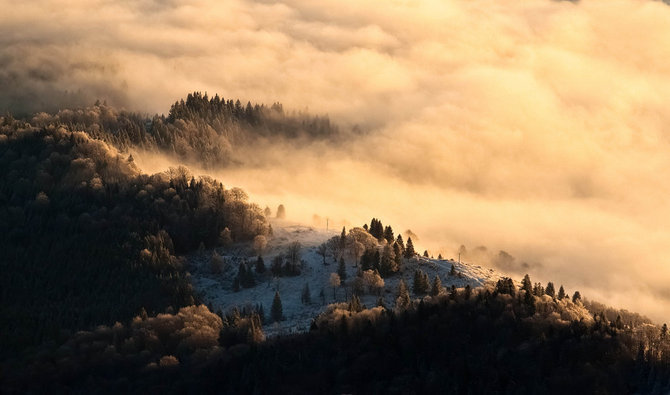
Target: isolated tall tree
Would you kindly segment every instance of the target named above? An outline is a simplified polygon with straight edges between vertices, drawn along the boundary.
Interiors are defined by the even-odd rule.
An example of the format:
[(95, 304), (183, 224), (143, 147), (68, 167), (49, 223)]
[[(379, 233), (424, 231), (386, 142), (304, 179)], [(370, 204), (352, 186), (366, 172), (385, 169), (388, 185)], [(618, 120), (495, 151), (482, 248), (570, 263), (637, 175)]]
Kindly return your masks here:
[(264, 210), (264, 214), (266, 217), (270, 217), (272, 213), (271, 209), (267, 206), (266, 207)]
[(429, 254), (427, 250), (425, 250), (423, 254), (424, 257), (428, 258), (429, 256)]
[(263, 258), (259, 255), (257, 258), (255, 265), (255, 269), (257, 273), (261, 274), (265, 273), (266, 269)]
[(307, 282), (303, 288), (301, 295), (301, 302), (306, 305), (311, 304), (311, 295), (308, 283)]
[(333, 297), (335, 301), (336, 296), (336, 292), (337, 288), (341, 285), (341, 281), (340, 276), (336, 273), (331, 273), (329, 279), (329, 284), (333, 289)]
[(413, 257), (416, 254), (414, 248), (413, 243), (411, 237), (409, 237), (407, 241), (407, 244), (404, 253), (405, 258), (409, 259)]
[(298, 241), (294, 241), (288, 245), (286, 257), (291, 264), (295, 266), (296, 265), (300, 262), (301, 256), (301, 245)]
[(283, 320), (283, 311), (281, 299), (279, 294), (278, 291), (275, 294), (272, 305), (271, 310), (271, 318), (273, 322), (277, 322)]
[(285, 208), (283, 204), (280, 204), (277, 209), (276, 216), (276, 218), (283, 219), (287, 216), (286, 215)]
[(322, 256), (323, 261), (323, 265), (327, 265), (326, 258), (328, 250), (328, 247), (326, 243), (323, 243), (319, 245), (317, 249), (317, 253), (321, 256)]
[(340, 258), (338, 268), (337, 273), (342, 281), (346, 280), (347, 276), (345, 263), (343, 258)]

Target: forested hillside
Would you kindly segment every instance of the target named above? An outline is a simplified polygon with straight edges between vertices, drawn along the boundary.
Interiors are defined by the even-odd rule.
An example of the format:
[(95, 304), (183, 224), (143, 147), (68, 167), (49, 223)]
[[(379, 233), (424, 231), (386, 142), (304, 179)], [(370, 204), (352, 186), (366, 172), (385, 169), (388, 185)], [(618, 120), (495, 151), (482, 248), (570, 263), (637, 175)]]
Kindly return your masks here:
[(446, 295), (425, 298), (402, 308), (377, 307), (363, 310), (355, 302), (336, 304), (314, 321), (310, 333), (264, 340), (258, 328), (258, 315), (242, 316), (238, 313), (220, 318), (203, 306), (184, 308), (174, 315), (164, 314), (154, 318), (136, 317), (130, 324), (99, 328), (92, 332), (77, 334), (61, 347), (13, 366), (18, 368), (7, 382), (6, 389), (13, 391), (37, 390), (89, 392), (160, 393), (204, 392), (237, 393), (559, 393), (666, 393), (670, 388), (670, 343), (667, 329), (645, 324), (630, 326), (597, 314), (592, 317), (579, 300), (561, 299), (547, 295), (537, 296), (524, 289), (516, 289), (511, 279), (502, 279), (495, 287), (473, 290), (453, 290)]
[(235, 148), (269, 141), (288, 140), (295, 144), (310, 140), (338, 139), (340, 135), (338, 127), (332, 124), (327, 116), (312, 116), (306, 113), (285, 112), (280, 102), (269, 106), (249, 103), (244, 105), (238, 100), (226, 100), (216, 95), (212, 97), (196, 92), (173, 104), (167, 116), (156, 115), (150, 116), (118, 109), (98, 102), (92, 107), (62, 110), (54, 114), (38, 113), (29, 121), (35, 126), (63, 125), (70, 130), (84, 131), (92, 137), (100, 139), (122, 150), (130, 148), (150, 150), (173, 155), (182, 160), (197, 162), (200, 166), (209, 167), (225, 166), (236, 162)]
[(141, 310), (162, 312), (167, 306), (180, 307), (194, 303), (193, 294), (181, 262), (176, 256), (204, 245), (209, 247), (236, 240), (242, 241), (267, 232), (267, 225), (259, 207), (248, 202), (246, 194), (237, 188), (227, 189), (219, 182), (208, 177), (193, 178), (183, 166), (153, 175), (141, 174), (127, 156), (122, 156), (102, 141), (93, 139), (85, 133), (54, 124), (39, 127), (4, 116), (0, 121), (0, 210), (0, 260), (1, 269), (0, 348), (3, 355), (48, 340), (57, 341), (71, 331), (130, 318)]

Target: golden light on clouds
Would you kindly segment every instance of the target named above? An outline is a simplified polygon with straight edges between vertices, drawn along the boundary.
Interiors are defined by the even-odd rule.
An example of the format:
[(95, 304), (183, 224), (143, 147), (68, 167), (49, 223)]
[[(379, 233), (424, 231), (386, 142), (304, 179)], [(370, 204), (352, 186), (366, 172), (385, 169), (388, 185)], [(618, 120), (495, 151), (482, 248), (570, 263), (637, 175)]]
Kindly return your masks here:
[(211, 171), (229, 185), (242, 185), (260, 204), (286, 204), (288, 213), (308, 221), (314, 213), (359, 223), (374, 216), (420, 235), (422, 248), (451, 253), (462, 243), (472, 247), (482, 244), (494, 251), (502, 249), (531, 264), (531, 274), (538, 280), (553, 280), (590, 297), (643, 312), (660, 321), (670, 319), (670, 194), (670, 142), (668, 130), (670, 123), (670, 7), (658, 1), (633, 0), (583, 1), (371, 1), (202, 1), (107, 1), (31, 2), (6, 6), (0, 18), (0, 106), (18, 111), (90, 103), (99, 97), (133, 110), (166, 113), (171, 103), (194, 89), (267, 104), (280, 100), (285, 107), (327, 114), (344, 129), (358, 123), (367, 133), (336, 145), (317, 143), (301, 149), (284, 144), (256, 148), (248, 154), (254, 166)]

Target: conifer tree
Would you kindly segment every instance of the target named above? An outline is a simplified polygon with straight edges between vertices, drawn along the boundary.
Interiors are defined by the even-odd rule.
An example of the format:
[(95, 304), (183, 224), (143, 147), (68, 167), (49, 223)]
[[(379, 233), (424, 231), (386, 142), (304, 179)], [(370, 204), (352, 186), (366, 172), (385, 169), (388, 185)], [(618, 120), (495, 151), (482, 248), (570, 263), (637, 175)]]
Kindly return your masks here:
[(443, 260), (443, 256), (440, 254), (442, 253), (438, 254), (438, 260)]
[(402, 311), (406, 310), (409, 306), (411, 302), (408, 289), (403, 279), (401, 279), (398, 284), (398, 289), (395, 307), (397, 310)]
[(355, 293), (352, 297), (348, 307), (348, 310), (352, 312), (359, 312), (363, 310), (363, 308), (359, 298)]
[(451, 276), (456, 276), (457, 272), (456, 274), (455, 263), (452, 263), (451, 268), (449, 274)]
[(272, 305), (271, 310), (271, 318), (273, 322), (277, 322), (283, 320), (283, 311), (281, 299), (279, 294), (278, 291), (275, 294)]
[(379, 250), (375, 248), (374, 253), (372, 264), (372, 270), (378, 271), (379, 272), (381, 268), (380, 269), (380, 264), (381, 258)]
[(280, 204), (277, 209), (276, 216), (276, 218), (283, 219), (287, 216), (286, 215), (285, 208), (283, 204)]
[(561, 300), (565, 298), (566, 297), (566, 293), (563, 286), (561, 285), (559, 289), (558, 295), (557, 296), (558, 300)]
[(301, 302), (306, 305), (311, 304), (311, 295), (308, 283), (307, 282), (303, 288), (301, 295)]
[(439, 277), (439, 275), (436, 275), (432, 284), (431, 290), (430, 293), (431, 296), (437, 296), (444, 291), (443, 290), (443, 289), (441, 281)]
[(263, 258), (259, 255), (257, 258), (255, 265), (255, 269), (257, 273), (261, 274), (265, 273), (266, 269)]
[(424, 250), (423, 256), (427, 258), (429, 257), (429, 254), (427, 250)]
[(521, 290), (525, 290), (528, 293), (532, 293), (532, 283), (528, 274), (526, 274), (522, 280), (521, 285)]
[(400, 268), (402, 264), (402, 253), (401, 248), (397, 242), (393, 242), (393, 253), (395, 262), (398, 269), (400, 269)]
[(346, 280), (347, 276), (345, 263), (343, 258), (341, 257), (339, 261), (339, 265), (338, 268), (337, 273), (342, 281)]
[(581, 300), (581, 295), (579, 291), (575, 291), (572, 298), (572, 302), (575, 303), (579, 300), (580, 302)]
[(404, 253), (405, 258), (410, 259), (408, 258), (412, 258), (415, 254), (415, 252), (413, 244), (411, 237), (409, 237), (407, 241), (407, 244)]
[(465, 300), (469, 300), (472, 294), (472, 287), (469, 285), (471, 284), (467, 284), (464, 290), (464, 298)]
[(383, 236), (386, 240), (389, 245), (391, 245), (394, 241), (394, 233), (391, 226), (386, 226), (384, 230), (384, 232)]
[(553, 298), (557, 297), (556, 296), (554, 285), (552, 282), (548, 282), (546, 287), (545, 290), (545, 294)]
[(428, 291), (429, 287), (429, 282), (425, 273), (419, 269), (417, 269), (414, 274), (413, 287), (413, 292), (418, 295), (424, 294)]
[(384, 247), (383, 253), (381, 257), (380, 270), (379, 270), (382, 277), (390, 276), (398, 270), (398, 268), (393, 251), (389, 244)]
[(396, 237), (396, 242), (400, 248), (403, 253), (404, 253), (405, 249), (405, 245), (401, 234), (398, 234), (397, 239)]

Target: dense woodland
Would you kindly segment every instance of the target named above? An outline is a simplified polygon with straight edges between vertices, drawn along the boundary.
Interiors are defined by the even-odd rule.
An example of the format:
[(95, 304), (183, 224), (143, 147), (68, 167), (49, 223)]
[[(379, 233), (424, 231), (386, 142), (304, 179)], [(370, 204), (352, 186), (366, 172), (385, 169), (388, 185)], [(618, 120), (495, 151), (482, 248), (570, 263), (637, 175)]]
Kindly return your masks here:
[(245, 105), (238, 100), (226, 100), (216, 95), (210, 98), (205, 94), (195, 92), (173, 104), (167, 116), (158, 115), (150, 116), (118, 109), (99, 102), (89, 108), (65, 109), (54, 114), (38, 113), (29, 121), (35, 126), (63, 125), (69, 130), (84, 131), (94, 138), (100, 139), (122, 150), (131, 148), (154, 151), (174, 155), (181, 160), (207, 167), (217, 167), (235, 164), (242, 160), (234, 154), (239, 147), (287, 140), (296, 145), (303, 141), (326, 140), (335, 140), (341, 137), (338, 127), (332, 124), (327, 116), (312, 116), (306, 113), (284, 111), (283, 107), (279, 102), (269, 106), (249, 103)]
[(260, 208), (247, 202), (247, 195), (237, 188), (227, 189), (220, 183), (208, 177), (193, 178), (183, 167), (152, 175), (141, 174), (127, 157), (122, 156), (103, 142), (61, 126), (34, 127), (28, 123), (0, 117), (0, 239), (1, 291), (0, 350), (3, 355), (43, 341), (59, 341), (72, 330), (128, 319), (144, 308), (149, 312), (162, 311), (169, 305), (176, 308), (194, 303), (192, 290), (178, 255), (202, 246), (211, 247), (236, 241), (250, 240), (268, 230)]
[[(377, 219), (336, 236), (317, 248), (324, 265), (334, 264), (333, 289), (346, 281), (345, 258), (360, 268), (350, 283), (349, 303), (334, 304), (314, 320), (310, 333), (266, 339), (261, 324), (282, 319), (281, 296), (278, 292), (267, 316), (260, 305), (224, 313), (211, 311), (194, 295), (181, 255), (203, 248), (225, 246), (238, 242), (261, 246), (272, 231), (259, 206), (249, 202), (245, 192), (208, 177), (195, 177), (181, 166), (154, 175), (142, 174), (124, 149), (131, 147), (160, 150), (186, 158), (196, 154), (213, 164), (227, 164), (235, 144), (245, 144), (272, 136), (334, 138), (338, 132), (326, 119), (284, 114), (281, 106), (246, 105), (196, 93), (174, 104), (168, 116), (145, 117), (98, 104), (90, 108), (38, 114), (29, 119), (0, 118), (0, 298), (0, 393), (48, 392), (94, 392), (359, 393), (667, 393), (670, 389), (670, 337), (667, 326), (659, 327), (639, 315), (609, 308), (549, 284), (532, 283), (528, 275), (518, 284), (507, 278), (482, 289), (446, 288), (417, 269), (412, 284), (401, 282), (397, 290), (384, 290), (382, 279), (397, 275), (416, 254), (411, 236), (407, 240)], [(291, 245), (281, 261), (240, 263), (236, 287), (254, 287), (256, 277), (266, 272), (279, 276), (300, 276), (300, 245)], [(395, 305), (362, 306), (358, 297), (363, 292), (395, 292)], [(311, 295), (307, 285), (300, 299), (307, 304)], [(214, 255), (212, 268), (220, 270), (221, 264)]]
[(161, 314), (155, 317), (138, 316), (126, 325), (119, 324), (76, 334), (61, 346), (40, 352), (39, 357), (14, 362), (14, 374), (4, 383), (7, 391), (107, 392), (166, 393), (197, 392), (246, 393), (643, 393), (666, 393), (670, 388), (670, 336), (667, 329), (647, 324), (625, 325), (621, 319), (611, 322), (602, 314), (591, 315), (579, 300), (534, 295), (523, 287), (518, 290), (511, 279), (503, 279), (494, 288), (451, 290), (448, 294), (416, 300), (405, 307), (378, 307), (363, 309), (354, 302), (333, 305), (313, 322), (310, 333), (265, 340), (259, 328), (260, 320), (257, 314), (244, 316), (237, 313), (222, 318), (202, 306), (183, 307), (177, 314)]

